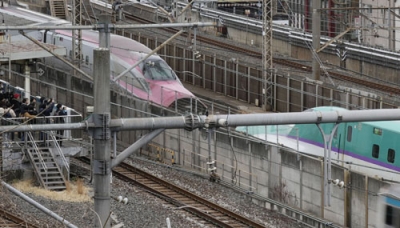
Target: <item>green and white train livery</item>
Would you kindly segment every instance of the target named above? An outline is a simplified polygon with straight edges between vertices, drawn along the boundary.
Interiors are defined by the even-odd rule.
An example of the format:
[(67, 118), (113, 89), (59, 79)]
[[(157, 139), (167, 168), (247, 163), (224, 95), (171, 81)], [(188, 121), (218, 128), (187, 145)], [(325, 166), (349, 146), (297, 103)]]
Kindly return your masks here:
[[(373, 177), (396, 181), (400, 182), (400, 121), (376, 121), (372, 122), (351, 122), (339, 124), (336, 131), (333, 135), (331, 153), (331, 161), (354, 171), (360, 172)], [(239, 127), (235, 130), (241, 131), (267, 141), (280, 144), (285, 147), (289, 147), (302, 153), (318, 156), (324, 156), (324, 146), (323, 137), (320, 130), (316, 124), (295, 124), (297, 125), (263, 126)], [(346, 110), (338, 107), (317, 107), (305, 111), (325, 111)], [(335, 126), (334, 122), (329, 124), (319, 124), (325, 134), (330, 134)]]

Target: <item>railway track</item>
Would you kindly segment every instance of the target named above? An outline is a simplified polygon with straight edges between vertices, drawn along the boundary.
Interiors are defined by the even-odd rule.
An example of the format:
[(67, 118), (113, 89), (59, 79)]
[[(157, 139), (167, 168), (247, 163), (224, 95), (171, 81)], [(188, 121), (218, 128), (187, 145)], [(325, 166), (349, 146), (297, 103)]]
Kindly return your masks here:
[[(125, 181), (141, 187), (142, 188), (172, 205), (177, 209), (185, 210), (203, 221), (203, 224), (212, 227), (234, 228), (243, 227), (249, 227), (260, 228), (266, 226), (255, 222), (218, 205), (212, 202), (202, 198), (188, 191), (132, 166), (126, 163), (122, 163), (113, 169), (113, 175)], [(81, 157), (79, 160), (86, 162), (90, 159)]]
[(24, 228), (38, 228), (38, 226), (31, 224), (27, 222), (21, 218), (13, 214), (2, 209), (0, 209), (0, 227), (15, 228), (13, 227)]
[[(382, 84), (363, 78), (359, 78), (347, 75), (332, 71), (327, 71), (330, 77), (338, 80), (345, 81), (353, 83), (360, 85), (376, 90), (391, 94), (392, 95), (396, 94), (400, 94), (400, 88), (396, 86), (386, 85)], [(237, 53), (242, 53), (248, 56), (256, 58), (262, 59), (262, 53), (233, 45), (210, 38), (205, 37), (197, 35), (196, 38), (197, 40), (213, 46), (226, 49), (233, 51)], [(312, 72), (311, 66), (292, 61), (287, 60), (283, 59), (273, 59), (273, 62), (276, 64), (287, 66), (297, 70), (300, 70), (308, 72)], [(142, 23), (147, 23), (149, 24), (154, 22), (131, 15), (125, 14), (127, 19), (136, 21)], [(178, 30), (171, 28), (163, 28), (163, 30), (173, 33), (176, 33)], [(186, 33), (181, 36), (187, 36), (188, 34)]]

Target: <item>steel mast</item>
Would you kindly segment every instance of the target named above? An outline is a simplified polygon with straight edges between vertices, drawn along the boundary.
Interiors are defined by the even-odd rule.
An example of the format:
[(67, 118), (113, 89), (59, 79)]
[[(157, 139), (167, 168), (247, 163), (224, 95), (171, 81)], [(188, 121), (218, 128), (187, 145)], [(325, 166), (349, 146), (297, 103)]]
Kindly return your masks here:
[(262, 108), (265, 110), (273, 110), (273, 92), (272, 61), (272, 13), (273, 15), (272, 6), (272, 0), (262, 0), (262, 8), (263, 26), (262, 35), (263, 39), (262, 46), (262, 73), (263, 71), (262, 80)]
[[(80, 29), (73, 29), (71, 34), (72, 40), (72, 53), (67, 53), (67, 55), (70, 55), (72, 59), (72, 63), (77, 67), (73, 69), (73, 74), (75, 77), (79, 73), (76, 69), (76, 68), (80, 69), (81, 65), (82, 53), (82, 30)], [(71, 21), (73, 26), (80, 25), (81, 25), (82, 21), (82, 10), (81, 12), (82, 7), (81, 0), (72, 0), (73, 4), (72, 9), (72, 17), (71, 15), (72, 20)], [(73, 105), (74, 100), (73, 95), (73, 93), (69, 93), (67, 97), (67, 102), (69, 105)], [(67, 79), (67, 88), (69, 92), (71, 89), (71, 79)]]
[[(73, 41), (72, 50), (72, 58), (74, 65), (80, 68), (82, 57), (82, 30), (80, 29), (75, 29), (73, 30), (72, 31), (72, 43)], [(81, 0), (73, 0), (73, 7), (72, 24), (73, 26), (77, 25), (81, 25), (82, 21), (82, 5)], [(74, 72), (74, 76), (76, 73), (78, 72)]]

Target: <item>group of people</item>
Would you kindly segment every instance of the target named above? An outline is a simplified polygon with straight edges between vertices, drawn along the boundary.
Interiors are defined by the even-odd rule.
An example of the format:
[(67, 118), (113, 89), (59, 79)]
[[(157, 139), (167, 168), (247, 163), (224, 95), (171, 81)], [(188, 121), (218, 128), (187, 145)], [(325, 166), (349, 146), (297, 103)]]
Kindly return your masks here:
[[(5, 93), (0, 93), (0, 116), (7, 118), (23, 117), (30, 118), (34, 118), (37, 116), (53, 116), (66, 115), (66, 108), (61, 104), (57, 104), (56, 107), (53, 98), (47, 99), (41, 96), (39, 105), (38, 106), (36, 98), (32, 97), (31, 99), (25, 98), (20, 99), (20, 94), (7, 92)], [(54, 106), (56, 108), (54, 111)]]
[[(32, 120), (32, 124), (36, 123), (36, 116), (45, 117), (54, 116), (54, 120), (49, 118), (45, 118), (43, 122), (39, 123), (50, 123), (52, 120), (56, 123), (64, 123), (64, 118), (56, 117), (57, 116), (63, 116), (67, 115), (66, 107), (61, 104), (56, 105), (52, 98), (47, 99), (43, 97), (40, 98), (39, 103), (33, 96), (31, 99), (25, 98), (20, 99), (20, 94), (16, 93), (8, 92), (0, 93), (0, 116), (4, 118), (10, 118), (23, 117)], [(57, 134), (63, 135), (63, 131), (57, 131)]]

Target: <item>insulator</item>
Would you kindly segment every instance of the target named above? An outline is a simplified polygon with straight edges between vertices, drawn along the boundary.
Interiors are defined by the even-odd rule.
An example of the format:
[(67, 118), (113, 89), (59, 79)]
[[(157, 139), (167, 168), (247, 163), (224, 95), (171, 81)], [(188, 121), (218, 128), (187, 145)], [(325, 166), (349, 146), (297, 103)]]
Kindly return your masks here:
[(191, 131), (195, 129), (200, 127), (200, 120), (199, 116), (191, 114), (190, 114), (186, 116), (185, 117), (185, 125), (184, 129), (188, 131)]

